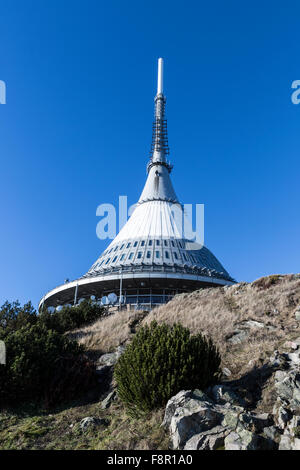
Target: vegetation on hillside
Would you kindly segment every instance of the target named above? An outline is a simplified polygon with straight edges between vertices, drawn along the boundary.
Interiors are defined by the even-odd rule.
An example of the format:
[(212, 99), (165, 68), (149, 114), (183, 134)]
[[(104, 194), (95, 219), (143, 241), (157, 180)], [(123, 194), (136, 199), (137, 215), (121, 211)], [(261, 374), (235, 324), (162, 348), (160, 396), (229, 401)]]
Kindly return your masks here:
[[(131, 344), (141, 329), (155, 320), (159, 325), (180, 323), (194, 335), (201, 333), (212, 338), (222, 357), (221, 368), (227, 367), (231, 374), (227, 379), (223, 376), (222, 380), (241, 381), (248, 377), (254, 388), (253, 395), (258, 388), (260, 395), (255, 405), (257, 411), (267, 412), (272, 410), (274, 403), (273, 384), (266, 379), (259, 384), (259, 371), (276, 349), (284, 350), (285, 342), (299, 337), (300, 315), (300, 275), (276, 275), (262, 278), (250, 284), (241, 283), (228, 287), (202, 289), (189, 294), (180, 294), (167, 304), (153, 310), (149, 313), (120, 311), (105, 317), (100, 310), (95, 317), (84, 317), (84, 313), (70, 315), (56, 312), (53, 317), (45, 312), (39, 317), (30, 304), (23, 306), (7, 303), (0, 310), (0, 338), (11, 337), (12, 345), (17, 337), (17, 355), (26, 346), (30, 329), (35, 332), (32, 347), (28, 346), (28, 355), (40, 350), (42, 340), (53, 351), (64, 351), (66, 343), (59, 338), (76, 343), (84, 347), (89, 356), (96, 360), (99, 355), (114, 351), (118, 346)], [(50, 411), (46, 407), (47, 401), (44, 396), (42, 404), (34, 397), (34, 402), (0, 409), (0, 449), (168, 449), (168, 437), (160, 425), (163, 417), (163, 408), (148, 412), (141, 417), (130, 416), (122, 402), (118, 399), (107, 409), (102, 409), (99, 400), (106, 397), (91, 395), (86, 391), (80, 399), (64, 402), (57, 406), (54, 402)], [(82, 432), (78, 423), (86, 416), (105, 418), (109, 424)], [(240, 330), (247, 331), (246, 339), (235, 343), (229, 341)], [(25, 327), (26, 333), (21, 341), (18, 332)], [(249, 392), (248, 383), (244, 382), (245, 392)], [(40, 330), (44, 339), (39, 341)], [(30, 372), (25, 361), (25, 371)], [(85, 353), (80, 352), (80, 357), (85, 357)], [(14, 369), (18, 371), (18, 360)], [(70, 369), (70, 377), (75, 371)], [(4, 379), (0, 375), (0, 385)], [(66, 387), (62, 381), (62, 391)], [(252, 321), (252, 327), (246, 325)], [(63, 361), (59, 361), (64, 370)]]
[(22, 308), (18, 302), (11, 303), (7, 302), (0, 308), (0, 340), (5, 342), (7, 354), (7, 364), (0, 366), (0, 407), (7, 404), (14, 405), (28, 401), (42, 401), (47, 407), (63, 401), (73, 399), (96, 384), (94, 365), (84, 354), (84, 347), (76, 342), (61, 334), (68, 330), (87, 323), (100, 317), (103, 312), (102, 308), (95, 306), (87, 301), (74, 308), (65, 308), (61, 311), (49, 314), (45, 311), (39, 316), (30, 303), (25, 304)]
[(150, 326), (146, 325), (138, 330), (132, 341), (127, 347), (115, 367), (115, 377), (117, 384), (118, 395), (125, 404), (132, 410), (150, 411), (166, 404), (169, 399), (181, 390), (197, 388), (203, 390), (218, 380), (219, 376), (220, 356), (211, 339), (199, 334), (191, 336), (190, 331), (179, 324), (175, 324), (171, 327), (165, 324), (159, 325), (153, 321)]

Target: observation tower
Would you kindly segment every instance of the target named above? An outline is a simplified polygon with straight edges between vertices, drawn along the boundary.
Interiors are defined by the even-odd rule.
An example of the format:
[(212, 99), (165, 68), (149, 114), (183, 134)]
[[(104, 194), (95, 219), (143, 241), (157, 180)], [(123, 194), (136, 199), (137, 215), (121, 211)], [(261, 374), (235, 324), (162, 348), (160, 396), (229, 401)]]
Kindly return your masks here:
[(168, 301), (177, 293), (186, 292), (205, 287), (231, 285), (236, 282), (209, 249), (186, 238), (184, 229), (188, 223), (183, 207), (177, 197), (170, 178), (172, 167), (168, 159), (169, 151), (165, 110), (166, 100), (163, 90), (163, 58), (158, 60), (158, 78), (154, 117), (150, 158), (147, 167), (148, 176), (143, 190), (133, 213), (118, 234), (92, 266), (87, 273), (78, 279), (63, 284), (50, 291), (41, 299), (39, 307), (45, 306), (55, 308), (66, 304), (73, 305), (86, 298), (104, 304), (116, 304), (122, 307), (148, 309)]

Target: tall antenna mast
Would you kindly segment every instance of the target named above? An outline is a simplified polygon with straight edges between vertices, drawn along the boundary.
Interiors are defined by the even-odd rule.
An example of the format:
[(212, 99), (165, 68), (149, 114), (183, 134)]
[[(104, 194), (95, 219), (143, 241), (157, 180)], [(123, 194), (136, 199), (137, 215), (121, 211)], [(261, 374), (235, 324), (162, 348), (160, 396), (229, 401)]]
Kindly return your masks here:
[(162, 94), (163, 94), (163, 60), (164, 59), (160, 58), (158, 60), (158, 74), (157, 91), (157, 95)]

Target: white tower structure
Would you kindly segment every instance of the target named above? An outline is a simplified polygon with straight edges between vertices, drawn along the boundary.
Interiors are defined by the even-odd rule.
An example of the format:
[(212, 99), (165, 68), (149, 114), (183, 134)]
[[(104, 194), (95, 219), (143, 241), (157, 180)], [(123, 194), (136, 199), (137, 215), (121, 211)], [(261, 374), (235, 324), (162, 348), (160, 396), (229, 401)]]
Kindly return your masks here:
[[(115, 299), (115, 303), (126, 304), (131, 308), (149, 308), (168, 301), (177, 293), (198, 289), (202, 287), (231, 285), (235, 282), (214, 255), (204, 246), (197, 245), (185, 237), (185, 229), (188, 223), (181, 205), (174, 190), (170, 177), (172, 167), (167, 158), (169, 153), (165, 112), (166, 99), (163, 92), (163, 58), (158, 58), (158, 77), (153, 128), (152, 143), (149, 162), (147, 168), (148, 176), (143, 190), (136, 206), (130, 218), (107, 248), (96, 261), (85, 275), (74, 281), (68, 282), (48, 292), (40, 302), (40, 306), (55, 307), (66, 304), (75, 304), (82, 298), (94, 298), (105, 304), (109, 303), (111, 299)], [(117, 295), (108, 296), (113, 293)]]

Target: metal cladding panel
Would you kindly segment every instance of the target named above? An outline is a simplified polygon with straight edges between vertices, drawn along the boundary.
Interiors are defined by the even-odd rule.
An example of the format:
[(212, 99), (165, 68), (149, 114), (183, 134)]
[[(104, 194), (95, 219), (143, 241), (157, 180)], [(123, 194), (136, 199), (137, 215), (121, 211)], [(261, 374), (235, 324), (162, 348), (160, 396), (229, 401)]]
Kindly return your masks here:
[(170, 177), (168, 169), (162, 165), (155, 165), (150, 168), (147, 180), (139, 200), (139, 203), (146, 201), (157, 200), (166, 201), (179, 202), (173, 187)]

